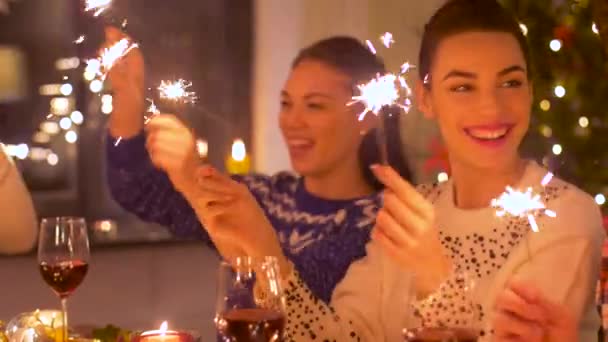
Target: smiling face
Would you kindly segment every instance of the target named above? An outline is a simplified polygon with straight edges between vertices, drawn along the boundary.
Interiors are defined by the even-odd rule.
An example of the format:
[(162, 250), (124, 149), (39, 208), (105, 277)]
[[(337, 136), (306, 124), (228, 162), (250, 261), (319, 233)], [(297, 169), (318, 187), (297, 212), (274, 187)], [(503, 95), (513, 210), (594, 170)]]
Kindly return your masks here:
[(497, 32), (468, 32), (449, 36), (441, 41), (433, 57), (429, 75), (429, 84), (417, 87), (418, 102), (421, 111), (437, 120), (449, 153), (451, 162), (477, 168), (504, 168), (519, 159), (518, 148), (528, 128), (532, 101), (532, 90), (527, 75), (527, 65), (517, 40), (512, 34)]
[(310, 59), (298, 63), (292, 70), (281, 94), (281, 110), (279, 118), (280, 129), (287, 145), (293, 169), (301, 175), (318, 177), (341, 170), (347, 170), (351, 172), (359, 170), (358, 151), (362, 139), (361, 130), (365, 128), (362, 123), (358, 122), (355, 107), (347, 106), (353, 95), (350, 86), (352, 81), (348, 76), (336, 69), (324, 63)]

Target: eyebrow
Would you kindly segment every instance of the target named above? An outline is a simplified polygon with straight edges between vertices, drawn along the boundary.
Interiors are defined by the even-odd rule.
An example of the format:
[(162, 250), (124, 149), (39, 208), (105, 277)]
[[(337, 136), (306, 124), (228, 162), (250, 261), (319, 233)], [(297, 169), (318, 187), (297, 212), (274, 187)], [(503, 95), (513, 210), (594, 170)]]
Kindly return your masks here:
[[(455, 77), (459, 77), (463, 78), (474, 79), (478, 77), (475, 73), (466, 71), (458, 70), (457, 69), (449, 72), (443, 79), (444, 81), (450, 78)], [(526, 71), (522, 66), (518, 65), (513, 65), (498, 72), (497, 76), (504, 76), (510, 73), (515, 72), (521, 72), (525, 73)]]
[[(322, 93), (318, 92), (312, 92), (314, 93), (309, 93), (304, 96), (304, 99), (308, 100), (309, 99), (316, 97), (322, 97), (328, 99), (333, 99), (333, 97), (327, 94)], [(291, 97), (289, 93), (287, 91), (283, 90), (282, 90), (280, 95), (283, 97)]]

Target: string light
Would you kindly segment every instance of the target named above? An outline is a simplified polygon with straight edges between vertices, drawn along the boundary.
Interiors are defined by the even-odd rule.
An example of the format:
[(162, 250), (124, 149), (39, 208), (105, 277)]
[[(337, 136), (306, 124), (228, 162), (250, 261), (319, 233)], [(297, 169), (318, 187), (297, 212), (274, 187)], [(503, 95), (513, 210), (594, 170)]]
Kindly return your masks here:
[(589, 119), (587, 117), (583, 116), (581, 117), (580, 117), (578, 122), (581, 127), (586, 128), (589, 126)]
[(541, 125), (540, 130), (541, 133), (544, 137), (549, 138), (552, 136), (552, 128), (546, 125)]
[(555, 87), (554, 91), (555, 95), (559, 98), (563, 98), (566, 94), (566, 90), (563, 86), (559, 85)]
[(551, 108), (551, 102), (549, 100), (545, 99), (541, 101), (539, 105), (540, 105), (541, 110), (545, 111), (549, 111)]
[(71, 128), (72, 124), (72, 122), (70, 118), (64, 117), (59, 121), (59, 125), (62, 129), (67, 130)]
[(606, 202), (606, 198), (603, 194), (599, 194), (595, 196), (595, 200), (598, 205), (604, 205)]
[(561, 145), (559, 144), (554, 144), (552, 148), (552, 151), (554, 155), (560, 155), (563, 151), (563, 149)]
[(442, 172), (437, 175), (437, 180), (440, 184), (441, 183), (445, 182), (449, 180), (449, 177), (447, 173), (446, 172)]
[(95, 79), (97, 80), (93, 80), (90, 84), (89, 87), (92, 93), (99, 93), (103, 88), (103, 83), (101, 80)]
[(78, 136), (76, 132), (69, 130), (71, 131), (66, 132), (65, 137), (65, 139), (68, 143), (72, 144), (76, 142), (78, 138)]
[(67, 96), (71, 95), (73, 91), (73, 87), (71, 84), (67, 83), (66, 83), (62, 85), (61, 84), (60, 90), (61, 94), (65, 96)]
[(592, 25), (592, 30), (595, 34), (599, 34), (599, 30), (595, 22)]
[(557, 52), (561, 49), (562, 45), (562, 43), (561, 41), (557, 39), (553, 39), (550, 43), (550, 49), (555, 52)]

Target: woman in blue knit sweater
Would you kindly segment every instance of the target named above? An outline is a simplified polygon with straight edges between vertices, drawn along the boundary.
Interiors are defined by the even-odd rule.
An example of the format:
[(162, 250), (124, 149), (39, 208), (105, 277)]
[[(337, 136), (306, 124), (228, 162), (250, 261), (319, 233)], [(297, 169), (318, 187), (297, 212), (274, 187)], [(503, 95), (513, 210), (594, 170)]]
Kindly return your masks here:
[[(359, 123), (356, 116), (362, 109), (359, 105), (348, 106), (357, 85), (384, 71), (384, 64), (358, 41), (348, 37), (334, 37), (316, 43), (301, 51), (293, 62), (292, 69), (281, 94), (280, 128), (288, 148), (292, 166), (296, 173), (282, 172), (271, 176), (259, 175), (236, 176), (231, 179), (248, 189), (256, 203), (246, 206), (244, 210), (255, 210), (257, 203), (276, 232), (283, 252), (295, 266), (306, 283), (319, 298), (329, 301), (334, 288), (343, 277), (350, 264), (364, 256), (380, 201), (378, 196), (381, 186), (368, 169), (379, 158), (373, 130), (377, 120), (372, 114)], [(195, 152), (195, 139), (190, 130), (172, 115), (157, 115), (144, 129), (143, 60), (139, 50), (134, 50), (113, 68), (109, 76), (114, 88), (114, 113), (110, 119), (107, 153), (108, 163), (107, 175), (112, 195), (124, 208), (145, 220), (159, 223), (169, 228), (174, 235), (184, 237), (197, 237), (220, 250), (224, 256), (248, 252), (241, 250), (230, 250), (230, 243), (208, 233), (201, 224), (193, 207), (208, 208), (216, 203), (204, 203), (204, 193), (197, 183), (200, 162)], [(407, 179), (411, 178), (400, 150), (399, 123), (397, 117), (388, 119), (389, 161)], [(263, 242), (263, 237), (256, 236), (256, 222), (246, 221), (247, 213), (239, 212), (240, 224), (250, 225), (253, 238)], [(121, 34), (117, 30), (107, 29), (108, 43), (121, 39)], [(207, 167), (205, 172), (217, 172)], [(121, 142), (114, 146), (120, 136)]]

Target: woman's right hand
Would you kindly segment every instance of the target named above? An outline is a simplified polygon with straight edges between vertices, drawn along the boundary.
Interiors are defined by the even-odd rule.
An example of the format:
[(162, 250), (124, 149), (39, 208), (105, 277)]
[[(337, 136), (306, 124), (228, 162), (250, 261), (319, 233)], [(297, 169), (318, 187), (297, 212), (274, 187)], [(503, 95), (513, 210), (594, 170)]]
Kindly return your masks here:
[[(144, 63), (143, 56), (139, 48), (134, 48), (114, 64), (108, 73), (107, 78), (111, 85), (113, 93), (113, 112), (110, 118), (109, 132), (115, 137), (131, 137), (141, 132), (143, 125), (143, 120), (145, 103), (144, 94)], [(133, 43), (132, 39), (117, 28), (108, 25), (105, 29), (106, 40), (102, 48), (107, 48), (124, 38)]]
[(196, 142), (193, 132), (174, 115), (166, 114), (154, 115), (145, 127), (147, 134), (146, 148), (154, 165), (167, 173), (176, 189), (182, 193), (187, 199), (191, 197), (191, 192), (196, 191), (197, 177), (197, 168), (200, 163), (200, 159), (196, 150)]

